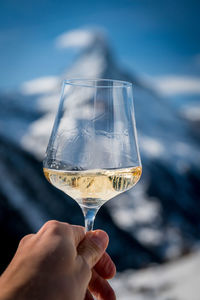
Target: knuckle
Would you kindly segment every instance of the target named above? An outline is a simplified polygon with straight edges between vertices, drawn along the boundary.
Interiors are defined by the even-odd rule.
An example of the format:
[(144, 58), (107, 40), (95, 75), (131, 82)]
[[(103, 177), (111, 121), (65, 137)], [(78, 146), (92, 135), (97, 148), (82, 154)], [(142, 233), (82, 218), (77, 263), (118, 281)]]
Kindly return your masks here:
[(60, 234), (61, 232), (61, 226), (60, 222), (59, 222), (55, 220), (51, 220), (47, 222), (46, 222), (43, 227), (43, 228), (45, 231), (49, 231), (52, 234)]
[(59, 226), (59, 222), (55, 220), (51, 220), (49, 221), (48, 221), (45, 223), (43, 227), (47, 229), (50, 228), (54, 227), (58, 227)]
[(44, 226), (43, 230), (48, 238), (48, 243), (52, 244), (53, 243), (55, 247), (55, 243), (56, 244), (58, 249), (61, 248), (66, 247), (69, 249), (67, 250), (73, 249), (72, 237), (73, 233), (72, 229), (70, 224), (66, 223), (64, 223), (54, 220), (50, 220), (44, 224)]
[(30, 240), (33, 236), (35, 234), (29, 234), (25, 236), (20, 240), (19, 246), (21, 246), (25, 244), (29, 241), (30, 241)]

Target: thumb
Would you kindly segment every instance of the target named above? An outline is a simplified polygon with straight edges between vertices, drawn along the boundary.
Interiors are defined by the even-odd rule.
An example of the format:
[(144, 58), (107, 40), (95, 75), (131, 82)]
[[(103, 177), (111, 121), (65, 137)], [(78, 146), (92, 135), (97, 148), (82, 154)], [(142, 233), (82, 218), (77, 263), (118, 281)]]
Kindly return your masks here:
[(79, 255), (81, 255), (85, 260), (89, 266), (91, 268), (95, 267), (94, 266), (99, 260), (105, 251), (108, 245), (109, 240), (108, 236), (105, 231), (99, 230), (95, 230), (97, 231), (91, 231), (86, 233), (86, 235), (84, 239), (79, 245), (77, 250)]

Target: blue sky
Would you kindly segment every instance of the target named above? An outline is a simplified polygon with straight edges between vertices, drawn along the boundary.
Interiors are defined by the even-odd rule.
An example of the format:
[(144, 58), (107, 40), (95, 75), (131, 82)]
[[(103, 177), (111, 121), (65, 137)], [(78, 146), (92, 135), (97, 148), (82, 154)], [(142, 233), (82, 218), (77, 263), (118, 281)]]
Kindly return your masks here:
[(60, 74), (70, 63), (74, 56), (73, 50), (60, 50), (55, 47), (55, 40), (57, 36), (68, 30), (84, 27), (99, 27), (104, 29), (107, 33), (110, 44), (115, 52), (115, 56), (121, 65), (125, 65), (130, 70), (139, 74), (151, 77), (172, 75), (200, 77), (200, 27), (199, 22), (200, 2), (195, 0), (164, 1), (160, 0), (117, 0), (85, 1), (25, 0), (1, 0), (0, 5), (0, 90), (14, 89), (20, 86), (22, 82), (43, 76)]

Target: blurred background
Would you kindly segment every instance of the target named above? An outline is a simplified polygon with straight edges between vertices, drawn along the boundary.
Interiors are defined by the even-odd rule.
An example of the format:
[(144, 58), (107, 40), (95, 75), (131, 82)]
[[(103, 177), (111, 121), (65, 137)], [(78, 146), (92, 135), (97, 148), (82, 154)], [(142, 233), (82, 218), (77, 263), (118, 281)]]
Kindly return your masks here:
[(143, 169), (142, 178), (135, 188), (110, 201), (102, 207), (96, 218), (95, 227), (105, 229), (110, 236), (109, 252), (117, 266), (118, 273), (111, 283), (117, 294), (117, 299), (197, 300), (200, 292), (200, 125), (200, 29), (199, 20), (200, 2), (193, 0), (162, 1), (138, 0), (83, 1), (23, 0), (1, 0), (0, 5), (0, 207), (0, 272), (4, 270), (13, 255), (22, 236), (35, 231), (47, 220), (56, 219), (75, 224), (83, 224), (82, 212), (76, 203), (50, 185), (43, 176), (42, 163), (58, 105), (63, 79), (84, 77), (121, 79), (133, 82), (136, 118)]

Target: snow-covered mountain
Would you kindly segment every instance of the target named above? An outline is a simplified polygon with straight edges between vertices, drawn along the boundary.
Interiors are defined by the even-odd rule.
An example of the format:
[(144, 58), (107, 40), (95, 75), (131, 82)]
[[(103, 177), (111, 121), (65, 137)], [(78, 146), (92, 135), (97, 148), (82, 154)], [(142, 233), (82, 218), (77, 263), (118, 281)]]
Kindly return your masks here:
[[(74, 31), (63, 36), (62, 43), (75, 47), (78, 37), (84, 47), (69, 69), (58, 77), (54, 76), (36, 79), (25, 83), (18, 92), (4, 95), (0, 94), (0, 141), (0, 168), (1, 212), (0, 217), (1, 227), (20, 237), (23, 233), (35, 230), (46, 220), (52, 218), (60, 219), (75, 223), (82, 223), (81, 211), (74, 202), (48, 184), (43, 177), (41, 164), (52, 127), (59, 101), (62, 81), (67, 78), (110, 78), (131, 81), (134, 85), (134, 94), (136, 118), (143, 169), (142, 179), (134, 189), (108, 202), (97, 215), (96, 226), (103, 228), (109, 232), (111, 237), (110, 250), (120, 269), (143, 266), (152, 261), (159, 262), (182, 254), (196, 246), (200, 236), (200, 192), (199, 188), (200, 180), (200, 158), (199, 143), (187, 121), (177, 115), (166, 101), (155, 91), (139, 78), (123, 69), (115, 58), (104, 36), (100, 32), (82, 31), (82, 41), (80, 31)], [(84, 100), (84, 96), (76, 100), (81, 113), (81, 104)], [(16, 219), (15, 231), (8, 224), (8, 219), (12, 225)], [(122, 252), (121, 245), (122, 239), (125, 246)], [(23, 227), (18, 215), (23, 217)], [(5, 227), (5, 214), (7, 219)]]

